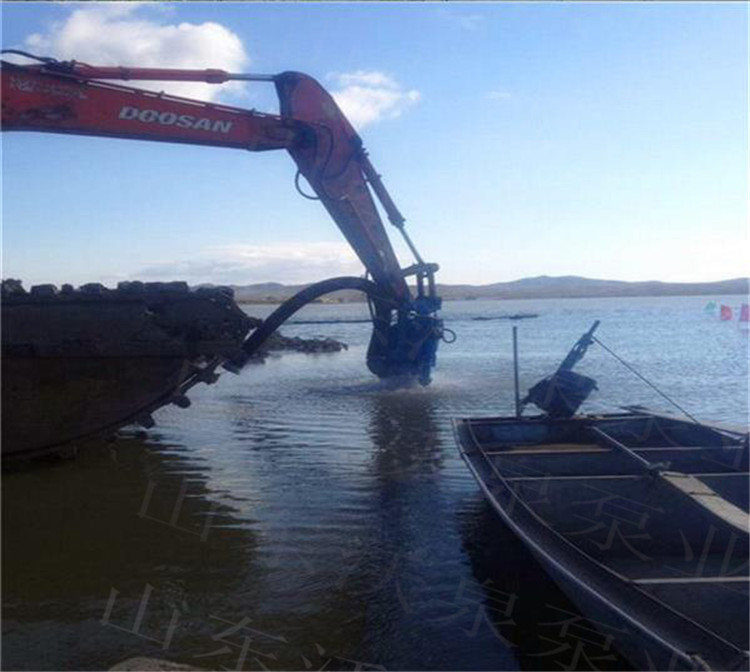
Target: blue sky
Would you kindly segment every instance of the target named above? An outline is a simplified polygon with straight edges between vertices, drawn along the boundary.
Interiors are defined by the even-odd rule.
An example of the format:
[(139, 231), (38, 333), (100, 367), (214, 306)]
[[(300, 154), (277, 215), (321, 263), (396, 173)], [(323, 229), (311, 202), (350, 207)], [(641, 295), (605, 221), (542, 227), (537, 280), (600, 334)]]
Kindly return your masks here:
[[(424, 257), (441, 264), (441, 282), (487, 283), (537, 275), (574, 275), (625, 280), (706, 281), (747, 275), (747, 153), (748, 6), (743, 3), (523, 4), (291, 4), (192, 3), (137, 5), (3, 3), (3, 46), (102, 64), (220, 67), (268, 73), (299, 69), (318, 78), (350, 113)], [(360, 269), (320, 205), (300, 198), (293, 189), (294, 165), (284, 152), (253, 154), (235, 150), (31, 133), (4, 133), (3, 139), (3, 277), (20, 277), (28, 283), (176, 279), (201, 282), (309, 281)], [(273, 90), (260, 84), (243, 88), (181, 91), (274, 112)], [(410, 256), (395, 244), (405, 263)]]

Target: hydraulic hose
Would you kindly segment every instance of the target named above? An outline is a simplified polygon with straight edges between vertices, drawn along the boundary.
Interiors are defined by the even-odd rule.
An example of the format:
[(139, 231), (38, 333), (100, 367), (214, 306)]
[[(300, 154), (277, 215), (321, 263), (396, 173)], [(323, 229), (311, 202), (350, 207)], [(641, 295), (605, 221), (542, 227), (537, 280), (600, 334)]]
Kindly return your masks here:
[(322, 296), (337, 291), (349, 289), (363, 292), (371, 299), (375, 307), (373, 321), (376, 332), (389, 327), (391, 310), (397, 306), (396, 302), (383, 294), (383, 289), (374, 282), (365, 278), (350, 276), (341, 276), (312, 284), (285, 301), (264, 320), (261, 326), (254, 330), (250, 337), (245, 340), (242, 346), (242, 354), (224, 363), (223, 367), (236, 373), (245, 365), (250, 358), (281, 325), (303, 307)]

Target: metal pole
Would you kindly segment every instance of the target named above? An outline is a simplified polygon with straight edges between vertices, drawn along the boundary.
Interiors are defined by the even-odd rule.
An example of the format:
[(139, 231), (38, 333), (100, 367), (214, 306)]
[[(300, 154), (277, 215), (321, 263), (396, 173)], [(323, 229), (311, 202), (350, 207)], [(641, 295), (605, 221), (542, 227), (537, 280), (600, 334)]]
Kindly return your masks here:
[(514, 375), (515, 399), (516, 417), (521, 417), (521, 408), (519, 388), (518, 358), (517, 335), (517, 326), (513, 326), (512, 330), (513, 340)]

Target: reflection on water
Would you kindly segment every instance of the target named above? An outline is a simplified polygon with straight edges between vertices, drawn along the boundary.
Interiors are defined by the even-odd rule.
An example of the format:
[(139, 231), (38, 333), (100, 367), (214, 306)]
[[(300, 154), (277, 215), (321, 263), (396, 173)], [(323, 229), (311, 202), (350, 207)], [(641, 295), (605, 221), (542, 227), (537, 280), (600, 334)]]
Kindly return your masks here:
[(416, 389), (375, 394), (368, 398), (369, 405), (367, 409), (368, 429), (373, 449), (374, 471), (385, 487), (392, 481), (397, 481), (412, 473), (418, 473), (426, 476), (441, 469), (443, 448), (441, 433), (437, 421), (437, 400), (432, 394)]
[(502, 523), (490, 505), (482, 497), (477, 497), (475, 504), (461, 512), (461, 525), (466, 552), (471, 561), (474, 577), (484, 590), (487, 611), (495, 627), (514, 648), (521, 670), (564, 669), (627, 670), (631, 667), (616, 651), (606, 629), (598, 632), (590, 622), (582, 618), (577, 609), (543, 571), (527, 548), (519, 545), (512, 531)]
[[(451, 417), (507, 413), (513, 403), (509, 324), (471, 321), (472, 313), (537, 312), (541, 317), (521, 324), (521, 377), (524, 388), (549, 371), (595, 318), (602, 319), (601, 338), (659, 381), (694, 413), (740, 423), (746, 421), (747, 367), (744, 342), (724, 324), (703, 321), (703, 300), (535, 302), (448, 304), (446, 314), (460, 341), (442, 351), (434, 384), (425, 389), (387, 390), (367, 373), (363, 362), (369, 333), (367, 324), (296, 325), (285, 330), (291, 336), (330, 336), (350, 343), (348, 352), (312, 356), (288, 354), (191, 392), (192, 408), (159, 410), (156, 429), (83, 452), (78, 459), (3, 474), (3, 668), (8, 669), (102, 669), (133, 655), (155, 655), (210, 669), (553, 669), (570, 665), (577, 643), (547, 625), (573, 609), (511, 533), (490, 512), (456, 450), (450, 427)], [(640, 382), (620, 373), (609, 360), (592, 350), (581, 370), (599, 379), (602, 392), (624, 402), (653, 402)], [(311, 306), (309, 318), (352, 317), (365, 306)], [(586, 649), (592, 663), (580, 657), (573, 667), (617, 669), (608, 651)]]
[[(83, 453), (77, 460), (48, 463), (3, 475), (3, 669), (97, 669), (137, 653), (159, 655), (173, 614), (179, 614), (171, 647), (183, 648), (191, 637), (211, 637), (205, 628), (207, 618), (232, 602), (232, 595), (257, 590), (263, 575), (254, 558), (256, 543), (253, 532), (234, 519), (232, 506), (206, 489), (205, 469), (187, 460), (174, 446), (164, 446), (159, 450), (137, 438), (124, 438), (109, 446), (99, 445)], [(142, 622), (136, 633), (120, 630), (133, 627), (142, 598), (150, 592)], [(111, 596), (115, 597), (107, 624), (101, 623)], [(242, 566), (242, 573), (231, 570)]]

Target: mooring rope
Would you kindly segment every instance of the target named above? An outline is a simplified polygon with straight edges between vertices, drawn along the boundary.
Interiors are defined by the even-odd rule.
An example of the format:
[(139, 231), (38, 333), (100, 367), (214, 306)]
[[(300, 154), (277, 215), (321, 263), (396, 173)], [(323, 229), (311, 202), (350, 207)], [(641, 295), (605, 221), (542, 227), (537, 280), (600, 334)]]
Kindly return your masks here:
[(592, 339), (634, 374), (649, 386), (661, 396), (673, 405), (689, 418), (696, 424), (701, 424), (697, 419), (670, 397), (659, 389), (656, 385), (652, 383), (602, 342), (596, 337), (592, 335)]

